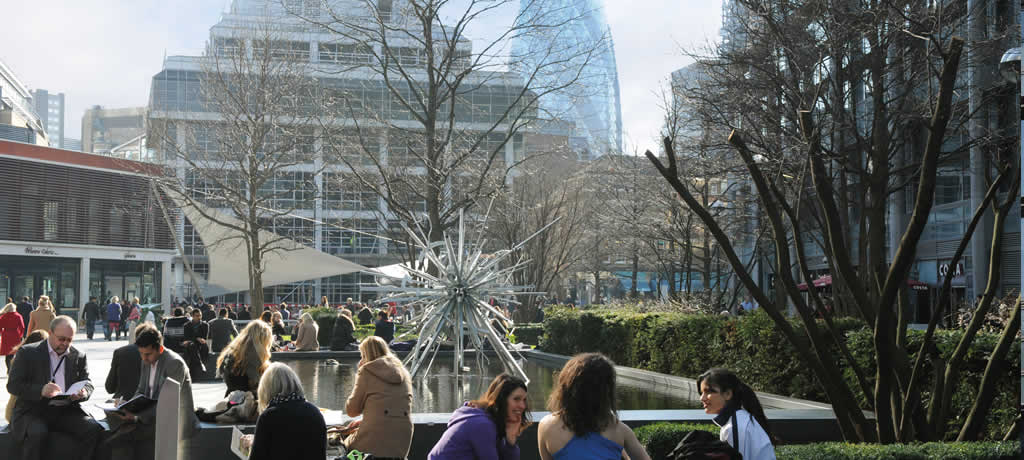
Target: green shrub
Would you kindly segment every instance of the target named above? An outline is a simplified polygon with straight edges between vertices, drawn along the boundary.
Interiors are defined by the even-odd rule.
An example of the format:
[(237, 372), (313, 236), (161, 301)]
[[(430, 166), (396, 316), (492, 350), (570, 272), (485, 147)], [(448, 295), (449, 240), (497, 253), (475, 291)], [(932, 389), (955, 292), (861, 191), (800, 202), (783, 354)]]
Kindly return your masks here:
[(1019, 442), (963, 442), (883, 445), (875, 444), (823, 443), (802, 445), (780, 446), (775, 449), (778, 460), (876, 460), (880, 459), (895, 460), (955, 459), (960, 460), (1011, 460), (1020, 458), (1021, 451)]
[(542, 323), (523, 323), (515, 326), (512, 332), (515, 335), (517, 343), (524, 343), (530, 345), (538, 345), (544, 330)]
[(689, 423), (685, 424), (662, 422), (638, 427), (633, 431), (652, 459), (665, 459), (686, 434), (694, 430), (702, 430), (711, 432), (717, 435), (720, 431), (717, 426), (710, 424), (701, 424)]
[[(761, 310), (739, 317), (661, 312), (649, 313), (605, 309), (573, 310), (562, 307), (549, 308), (543, 327), (544, 331), (538, 347), (544, 351), (567, 355), (585, 352), (602, 352), (618, 364), (667, 374), (693, 378), (712, 367), (725, 367), (734, 370), (740, 378), (756, 390), (792, 397), (827, 402), (827, 397), (811, 372), (798, 356), (795, 349), (777, 330), (773, 321)], [(989, 356), (998, 340), (998, 335), (981, 333), (977, 336), (964, 364), (962, 378), (953, 397), (951, 413), (956, 415), (946, 433), (951, 437), (972, 403)], [(995, 401), (983, 439), (1000, 439), (1016, 415), (1021, 393), (1014, 374), (1020, 367), (1011, 365), (1006, 367), (997, 384)], [(855, 359), (873, 382), (873, 353), (872, 333), (860, 319), (839, 318), (833, 321)], [(850, 367), (829, 338), (828, 343), (836, 361), (844, 370), (846, 379), (860, 399), (863, 409), (870, 409), (866, 398), (861, 394)], [(936, 334), (937, 347), (945, 358), (951, 354), (963, 332), (944, 330)], [(911, 352), (919, 350), (923, 332), (909, 330), (908, 341)], [(1013, 346), (1007, 358), (1009, 363), (1020, 362), (1020, 347)], [(930, 378), (934, 374), (929, 364), (921, 378)], [(795, 319), (793, 323), (803, 341), (802, 327)], [(928, 384), (921, 387), (923, 397), (928, 398)]]

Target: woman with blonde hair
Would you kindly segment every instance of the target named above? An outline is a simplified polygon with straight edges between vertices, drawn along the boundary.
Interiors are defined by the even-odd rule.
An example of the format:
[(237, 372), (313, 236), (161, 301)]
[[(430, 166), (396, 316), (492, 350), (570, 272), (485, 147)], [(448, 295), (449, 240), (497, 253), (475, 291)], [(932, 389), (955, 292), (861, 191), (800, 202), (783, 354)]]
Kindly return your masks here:
[(260, 380), (258, 394), (260, 415), (257, 421), (255, 433), (250, 440), (246, 439), (243, 443), (251, 443), (249, 460), (293, 458), (298, 459), (320, 459), (327, 458), (326, 445), (326, 426), (323, 416), (318, 408), (305, 400), (304, 393), (300, 380), (293, 370), (283, 363), (273, 363), (266, 370)]
[(414, 425), (411, 420), (412, 402), (412, 387), (410, 375), (398, 358), (393, 355), (385, 342), (380, 337), (370, 336), (363, 340), (359, 347), (361, 358), (359, 362), (355, 385), (346, 403), (345, 411), (349, 417), (363, 416), (357, 432), (345, 440), (348, 449), (371, 454), (376, 458), (406, 458), (410, 449)]
[(304, 313), (301, 317), (296, 339), (296, 351), (319, 351), (320, 345), (317, 336), (320, 328), (309, 313)]
[(27, 329), (29, 333), (38, 330), (43, 330), (50, 334), (50, 324), (56, 316), (54, 308), (48, 296), (42, 295), (39, 299), (37, 308), (30, 315), (30, 321)]
[(270, 327), (267, 323), (260, 321), (251, 321), (221, 352), (217, 361), (217, 370), (227, 387), (225, 396), (236, 390), (249, 391), (256, 395), (261, 377), (268, 365), (270, 357), (270, 348), (273, 342), (273, 335)]
[(17, 347), (24, 335), (25, 325), (22, 317), (16, 310), (17, 306), (13, 303), (7, 303), (0, 311), (0, 355), (4, 356), (8, 376), (10, 372), (10, 365)]

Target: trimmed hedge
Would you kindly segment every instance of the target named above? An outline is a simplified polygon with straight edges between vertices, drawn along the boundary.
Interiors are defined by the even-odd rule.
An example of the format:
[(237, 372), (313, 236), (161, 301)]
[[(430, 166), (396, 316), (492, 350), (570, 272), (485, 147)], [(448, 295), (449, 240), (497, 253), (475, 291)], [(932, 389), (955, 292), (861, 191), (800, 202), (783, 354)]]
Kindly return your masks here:
[(684, 424), (664, 422), (641, 426), (633, 431), (652, 459), (667, 459), (669, 454), (686, 434), (694, 430), (704, 430), (718, 435), (720, 428), (712, 424), (706, 424), (688, 423)]
[[(946, 459), (969, 460), (1008, 460), (1021, 458), (1021, 446), (1017, 441), (1009, 442), (963, 442), (883, 445), (877, 444), (857, 444), (834, 442), (777, 446), (775, 450), (778, 460), (875, 460), (880, 459), (903, 460)], [(709, 424), (683, 424), (663, 422), (639, 427), (633, 431), (652, 459), (665, 459), (683, 437), (692, 430), (703, 430), (718, 434), (719, 427)]]
[(908, 444), (893, 444), (885, 445), (873, 444), (823, 443), (802, 445), (780, 446), (776, 448), (777, 460), (875, 460), (879, 459), (898, 460), (952, 459), (961, 460), (1015, 460), (1021, 458), (1021, 447), (1019, 442), (963, 442)]
[[(741, 317), (676, 313), (639, 313), (617, 310), (573, 310), (555, 307), (548, 310), (544, 323), (544, 332), (538, 348), (548, 352), (569, 355), (585, 352), (602, 352), (618, 364), (667, 374), (693, 378), (712, 367), (725, 367), (733, 370), (744, 381), (757, 390), (791, 397), (820, 401), (829, 401), (812, 373), (801, 361), (794, 348), (777, 330), (773, 321), (761, 310)], [(1000, 439), (1016, 415), (1021, 393), (1017, 378), (1020, 346), (1012, 346), (1007, 357), (1009, 364), (997, 383), (996, 398), (983, 439)], [(965, 363), (961, 382), (953, 399), (952, 413), (964, 416), (969, 408), (989, 356), (998, 340), (996, 334), (978, 334)], [(854, 357), (866, 370), (873, 386), (873, 347), (870, 330), (860, 320), (845, 318), (835, 321)], [(956, 330), (942, 330), (936, 336), (939, 350), (948, 358), (963, 332)], [(834, 348), (835, 361), (847, 370), (847, 380), (856, 392), (858, 387), (848, 364)], [(912, 353), (918, 349), (923, 333), (909, 330), (908, 339)], [(803, 327), (794, 320), (794, 326), (800, 332)], [(929, 371), (921, 374), (929, 378), (933, 373)]]
[(517, 343), (524, 343), (530, 345), (539, 345), (541, 337), (544, 331), (542, 323), (525, 323), (515, 325), (512, 332), (515, 335)]

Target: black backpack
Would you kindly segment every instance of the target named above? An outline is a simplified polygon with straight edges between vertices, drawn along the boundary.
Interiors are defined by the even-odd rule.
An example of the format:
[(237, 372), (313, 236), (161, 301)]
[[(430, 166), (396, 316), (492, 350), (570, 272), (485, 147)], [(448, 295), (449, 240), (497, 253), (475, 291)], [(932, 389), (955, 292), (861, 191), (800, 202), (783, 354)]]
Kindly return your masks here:
[(693, 430), (686, 435), (668, 455), (668, 460), (742, 460), (742, 454), (726, 442), (719, 440), (713, 433), (702, 430)]

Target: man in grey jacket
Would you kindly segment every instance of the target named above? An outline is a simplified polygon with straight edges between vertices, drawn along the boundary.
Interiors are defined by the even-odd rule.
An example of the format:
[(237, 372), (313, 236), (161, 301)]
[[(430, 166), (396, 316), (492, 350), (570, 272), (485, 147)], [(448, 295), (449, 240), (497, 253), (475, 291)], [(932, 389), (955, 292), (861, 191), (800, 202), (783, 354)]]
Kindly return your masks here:
[[(148, 323), (143, 323), (136, 328), (136, 342), (142, 362), (138, 386), (135, 394), (145, 396), (153, 400), (159, 400), (161, 388), (166, 378), (171, 378), (181, 384), (181, 398), (189, 398), (186, 407), (191, 408), (191, 378), (185, 361), (176, 353), (163, 347), (162, 335), (156, 327)], [(153, 459), (155, 455), (155, 438), (156, 404), (134, 414), (126, 412), (122, 415), (113, 415), (120, 426), (117, 431), (122, 432), (112, 447), (112, 460)], [(194, 414), (189, 410), (179, 416), (194, 419)]]

